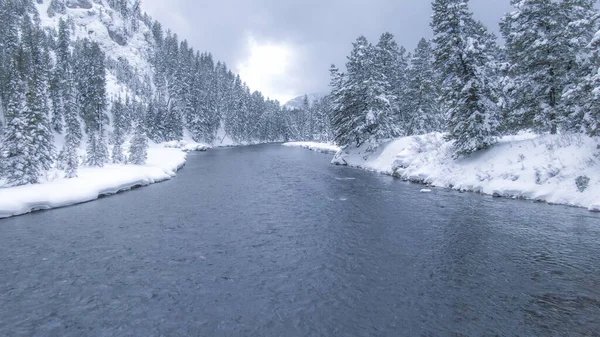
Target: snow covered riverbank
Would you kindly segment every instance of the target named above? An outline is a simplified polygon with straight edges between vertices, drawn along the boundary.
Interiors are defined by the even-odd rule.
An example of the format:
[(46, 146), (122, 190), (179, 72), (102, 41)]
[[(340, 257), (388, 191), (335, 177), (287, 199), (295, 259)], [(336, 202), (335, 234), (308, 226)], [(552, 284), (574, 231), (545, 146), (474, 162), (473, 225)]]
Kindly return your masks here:
[(187, 141), (183, 140), (185, 141), (173, 141), (165, 143), (164, 144), (165, 147), (170, 148), (175, 148), (180, 149), (185, 152), (206, 151), (212, 147), (209, 145), (192, 141)]
[(341, 149), (337, 146), (329, 143), (307, 142), (290, 142), (282, 144), (283, 146), (304, 148), (312, 151), (324, 153), (336, 153)]
[(600, 211), (600, 161), (599, 140), (580, 135), (555, 135), (537, 136), (526, 134), (501, 138), (499, 143), (488, 150), (477, 153), (468, 158), (452, 159), (450, 142), (445, 141), (442, 134), (435, 133), (426, 135), (401, 138), (382, 145), (373, 151), (367, 151), (366, 147), (339, 152), (333, 159), (334, 164), (347, 165), (392, 175), (407, 180), (445, 188), (482, 193), (500, 197), (521, 198), (587, 208), (592, 211)]
[(39, 184), (0, 189), (0, 218), (4, 218), (28, 213), (37, 210), (63, 207), (94, 200), (101, 196), (113, 194), (140, 186), (144, 186), (170, 179), (176, 175), (176, 171), (184, 165), (186, 160), (186, 153), (179, 149), (153, 145), (148, 150), (147, 164), (142, 166), (132, 165), (119, 165), (111, 164), (101, 168), (83, 167), (79, 169), (77, 178), (71, 179), (59, 179)]

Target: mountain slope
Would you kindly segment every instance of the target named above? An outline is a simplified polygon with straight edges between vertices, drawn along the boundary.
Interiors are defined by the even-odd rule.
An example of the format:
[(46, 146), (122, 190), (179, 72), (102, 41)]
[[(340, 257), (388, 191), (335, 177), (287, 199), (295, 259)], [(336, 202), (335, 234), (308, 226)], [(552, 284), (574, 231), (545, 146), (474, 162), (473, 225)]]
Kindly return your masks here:
[(299, 96), (291, 100), (284, 104), (284, 108), (285, 107), (289, 109), (300, 109), (302, 108), (305, 96), (307, 96), (308, 100), (311, 105), (315, 102), (321, 99), (326, 96), (326, 94), (320, 93), (313, 93), (305, 95)]

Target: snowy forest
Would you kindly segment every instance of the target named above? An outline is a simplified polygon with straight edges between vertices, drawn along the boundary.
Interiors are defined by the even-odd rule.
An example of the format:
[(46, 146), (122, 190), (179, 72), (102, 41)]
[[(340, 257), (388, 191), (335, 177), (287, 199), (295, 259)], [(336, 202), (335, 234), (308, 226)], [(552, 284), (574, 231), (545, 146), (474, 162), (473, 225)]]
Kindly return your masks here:
[(422, 39), (414, 52), (409, 53), (395, 42), (391, 34), (385, 32), (374, 46), (362, 35), (355, 41), (344, 72), (332, 65), (331, 71), (331, 124), (335, 141), (342, 146), (359, 146), (367, 144), (374, 148), (383, 141), (398, 137), (417, 135), (433, 132), (444, 132), (447, 139), (453, 141), (455, 159), (488, 148), (497, 142), (500, 136), (527, 131), (542, 134), (574, 133), (598, 136), (600, 132), (600, 30), (595, 0), (512, 0), (513, 12), (504, 16), (500, 23), (502, 41), (474, 18), (466, 0), (436, 0), (432, 2), (433, 14), (431, 23), (433, 40)]
[[(302, 109), (289, 110), (257, 91), (252, 92), (247, 85), (222, 62), (215, 61), (210, 53), (200, 53), (141, 10), (140, 0), (0, 0), (0, 130), (0, 183), (6, 187), (38, 183), (45, 172), (51, 169), (61, 169), (67, 178), (76, 177), (79, 166), (101, 167), (108, 163), (145, 164), (149, 142), (159, 143), (182, 139), (185, 132), (190, 133), (195, 141), (213, 144), (227, 137), (238, 143), (252, 143), (315, 139), (328, 140), (330, 136), (327, 100), (305, 103)], [(118, 55), (114, 50), (132, 50), (131, 54)], [(102, 40), (101, 31), (107, 31), (109, 39)]]
[(0, 171), (0, 185), (7, 187), (39, 183), (49, 170), (58, 170), (67, 178), (76, 177), (80, 166), (101, 167), (109, 163), (144, 165), (149, 144), (180, 140), (187, 134), (197, 142), (217, 145), (227, 138), (238, 144), (277, 142), (296, 140), (332, 141), (343, 147), (370, 145), (373, 150), (386, 140), (441, 131), (453, 142), (455, 159), (488, 148), (497, 142), (500, 137), (526, 131), (541, 134), (584, 134), (594, 137), (600, 133), (600, 26), (594, 0), (512, 0), (513, 12), (504, 16), (500, 23), (501, 37), (496, 36), (474, 17), (466, 0), (435, 0), (432, 4), (433, 40), (423, 38), (411, 54), (396, 43), (393, 34), (384, 33), (375, 45), (362, 35), (355, 41), (344, 71), (331, 66), (331, 93), (327, 96), (311, 103), (306, 95), (300, 108), (290, 109), (250, 88), (222, 62), (215, 61), (209, 52), (201, 53), (142, 11), (140, 0), (0, 0)]

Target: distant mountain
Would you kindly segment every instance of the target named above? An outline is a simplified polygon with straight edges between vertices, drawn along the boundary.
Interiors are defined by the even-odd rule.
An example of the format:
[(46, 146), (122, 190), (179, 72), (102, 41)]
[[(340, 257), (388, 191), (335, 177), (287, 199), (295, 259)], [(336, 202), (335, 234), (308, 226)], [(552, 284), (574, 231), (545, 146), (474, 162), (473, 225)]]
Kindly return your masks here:
[[(304, 98), (305, 95), (302, 95), (295, 98), (291, 100), (284, 104), (284, 107), (291, 109), (299, 109), (302, 107)], [(322, 93), (312, 93), (307, 95), (308, 97), (309, 103), (312, 104), (316, 101), (317, 101), (326, 96), (326, 94)]]

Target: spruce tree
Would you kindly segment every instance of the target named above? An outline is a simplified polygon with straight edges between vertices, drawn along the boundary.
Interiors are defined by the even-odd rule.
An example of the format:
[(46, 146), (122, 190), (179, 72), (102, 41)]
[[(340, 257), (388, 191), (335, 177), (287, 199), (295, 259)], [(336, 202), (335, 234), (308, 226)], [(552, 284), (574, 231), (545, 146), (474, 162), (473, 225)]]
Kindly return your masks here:
[(388, 118), (393, 118), (393, 123), (397, 124), (399, 134), (405, 134), (408, 122), (410, 119), (411, 112), (406, 101), (407, 80), (406, 73), (408, 67), (406, 59), (406, 51), (403, 47), (399, 47), (391, 33), (387, 32), (382, 34), (378, 43), (375, 47), (374, 52), (373, 68), (376, 73), (378, 83), (382, 86), (384, 91), (387, 95), (386, 99), (390, 101), (390, 108), (393, 110)]
[(70, 51), (70, 32), (67, 23), (61, 18), (59, 21), (59, 25), (58, 38), (55, 51), (56, 59), (56, 64), (53, 70), (50, 88), (50, 93), (52, 104), (52, 117), (51, 122), (53, 129), (57, 132), (61, 133), (63, 129), (63, 121), (65, 112), (66, 98), (68, 89), (66, 84), (67, 78), (66, 78), (70, 71), (71, 56)]
[(532, 128), (539, 132), (557, 133), (560, 126), (568, 128), (568, 110), (567, 101), (563, 99), (563, 93), (580, 75), (577, 69), (578, 61), (581, 52), (589, 41), (593, 32), (594, 0), (561, 0), (557, 1), (537, 0), (512, 0), (511, 4), (515, 7), (515, 11), (505, 16), (501, 24), (501, 29), (506, 41), (509, 64), (509, 81), (506, 89), (509, 93), (510, 113), (507, 120), (513, 130)]
[(583, 60), (582, 68), (588, 72), (565, 93), (565, 98), (569, 106), (570, 114), (569, 118), (571, 130), (583, 132), (591, 136), (600, 136), (600, 29), (594, 37), (589, 45), (590, 53), (588, 57)]
[(85, 39), (79, 43), (77, 48), (78, 54), (76, 63), (77, 67), (77, 85), (82, 112), (87, 138), (87, 165), (101, 167), (108, 162), (109, 155), (106, 140), (106, 126), (108, 123), (108, 118), (105, 111), (107, 106), (106, 89), (106, 78), (105, 57), (98, 44)]
[(48, 16), (52, 18), (53, 17), (58, 13), (59, 14), (66, 14), (66, 9), (65, 0), (51, 0), (47, 11)]
[(34, 161), (35, 151), (32, 147), (33, 141), (30, 134), (31, 127), (28, 112), (25, 107), (25, 102), (27, 87), (18, 68), (23, 68), (23, 52), (21, 51), (10, 64), (8, 69), (9, 89), (7, 93), (7, 106), (5, 114), (7, 122), (2, 141), (2, 162), (3, 175), (7, 180), (7, 186), (17, 186), (27, 184), (33, 184), (38, 182), (40, 172), (37, 165)]
[(66, 178), (72, 178), (77, 177), (77, 172), (79, 165), (78, 151), (81, 143), (82, 135), (81, 124), (79, 120), (79, 108), (77, 100), (77, 94), (73, 76), (73, 70), (69, 67), (68, 69), (66, 85), (64, 89), (65, 115), (65, 144), (61, 154), (62, 164), (66, 172)]
[(353, 49), (348, 59), (346, 75), (341, 75), (333, 66), (331, 70), (332, 80), (332, 125), (336, 142), (342, 146), (350, 145), (359, 146), (366, 142), (376, 145), (383, 140), (398, 136), (401, 132), (397, 126), (397, 116), (394, 103), (395, 97), (392, 90), (392, 86), (385, 72), (386, 68), (377, 64), (377, 60), (385, 58), (394, 51), (389, 48), (389, 44), (382, 43), (379, 47), (373, 47), (364, 36), (360, 36), (353, 45)]
[(22, 42), (24, 50), (25, 61), (23, 74), (28, 83), (25, 104), (25, 110), (27, 115), (28, 131), (28, 135), (32, 143), (31, 145), (32, 151), (30, 154), (36, 168), (32, 170), (40, 172), (50, 169), (54, 159), (54, 138), (50, 128), (50, 124), (48, 118), (49, 114), (48, 97), (47, 93), (48, 81), (46, 68), (47, 62), (44, 57), (43, 46), (44, 33), (39, 25), (39, 20), (34, 22), (26, 15), (23, 20), (22, 35)]
[(343, 147), (348, 145), (355, 141), (358, 135), (351, 133), (353, 122), (353, 117), (350, 113), (351, 111), (346, 103), (350, 101), (348, 96), (349, 92), (345, 86), (346, 82), (346, 77), (344, 73), (341, 73), (335, 65), (331, 65), (330, 70), (330, 83), (331, 91), (329, 96), (331, 97), (331, 123), (334, 142)]
[[(146, 133), (146, 126), (144, 122), (144, 113), (139, 113), (136, 119), (134, 129), (134, 135), (131, 141), (129, 161), (136, 165), (144, 165), (147, 159), (148, 139)], [(149, 112), (153, 110), (152, 103), (148, 107)]]
[(408, 127), (407, 135), (418, 135), (436, 131), (442, 131), (444, 120), (438, 103), (439, 89), (438, 80), (435, 74), (433, 54), (431, 43), (425, 39), (421, 39), (417, 47), (412, 56), (408, 73), (408, 83), (406, 97), (407, 104), (411, 112), (411, 116)]
[(113, 124), (112, 143), (113, 147), (112, 154), (112, 162), (116, 164), (122, 164), (126, 163), (127, 159), (123, 151), (123, 145), (125, 142), (126, 119), (125, 112), (125, 108), (120, 98), (114, 101), (112, 105)]
[(447, 119), (448, 139), (454, 140), (454, 156), (456, 157), (469, 154), (487, 148), (495, 143), (499, 121), (496, 89), (493, 84), (498, 81), (493, 77), (496, 67), (494, 56), (495, 50), (494, 37), (488, 33), (481, 23), (474, 20), (468, 8), (468, 0), (434, 0), (433, 5), (433, 16), (432, 27), (434, 31), (434, 46), (435, 63), (443, 79), (441, 95), (444, 104), (447, 108)]

